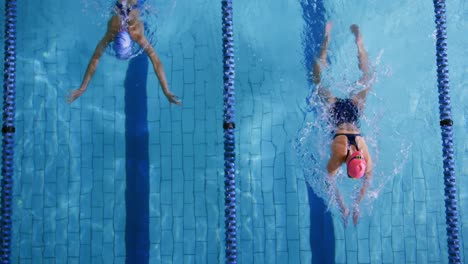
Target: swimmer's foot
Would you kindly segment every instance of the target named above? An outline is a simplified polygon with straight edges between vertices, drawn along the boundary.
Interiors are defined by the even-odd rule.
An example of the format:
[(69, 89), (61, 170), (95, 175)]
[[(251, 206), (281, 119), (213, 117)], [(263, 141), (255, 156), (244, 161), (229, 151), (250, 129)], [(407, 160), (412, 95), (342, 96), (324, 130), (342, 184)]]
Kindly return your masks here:
[(362, 45), (362, 35), (361, 35), (359, 27), (355, 24), (352, 24), (350, 27), (351, 32), (353, 33), (355, 37), (355, 41), (358, 46)]

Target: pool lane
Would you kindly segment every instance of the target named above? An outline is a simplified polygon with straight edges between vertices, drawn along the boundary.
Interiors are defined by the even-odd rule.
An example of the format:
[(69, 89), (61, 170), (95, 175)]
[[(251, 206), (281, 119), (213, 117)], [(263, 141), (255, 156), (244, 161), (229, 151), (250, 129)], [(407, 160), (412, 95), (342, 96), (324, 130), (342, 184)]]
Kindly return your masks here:
[(147, 118), (147, 96), (146, 92), (147, 86), (148, 59), (146, 55), (142, 54), (130, 60), (126, 74), (125, 83), (125, 113), (126, 117), (125, 126), (126, 158), (126, 190), (125, 194), (126, 208), (126, 223), (125, 232), (126, 254), (126, 263), (137, 263), (142, 264), (149, 263), (149, 249), (150, 245), (149, 232), (149, 155), (148, 143), (149, 137)]

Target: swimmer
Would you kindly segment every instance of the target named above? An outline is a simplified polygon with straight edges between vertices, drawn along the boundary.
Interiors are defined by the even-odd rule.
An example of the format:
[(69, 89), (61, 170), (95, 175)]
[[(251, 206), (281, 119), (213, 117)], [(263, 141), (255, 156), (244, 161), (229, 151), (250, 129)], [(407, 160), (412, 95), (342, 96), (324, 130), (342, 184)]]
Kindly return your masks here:
[[(329, 177), (333, 177), (344, 162), (346, 164), (348, 177), (352, 179), (362, 179), (362, 185), (353, 206), (353, 224), (357, 224), (360, 216), (359, 209), (359, 205), (363, 198), (370, 183), (372, 176), (372, 160), (364, 136), (360, 134), (359, 125), (359, 118), (363, 111), (365, 104), (366, 95), (371, 90), (371, 75), (369, 67), (367, 53), (364, 47), (361, 33), (358, 26), (354, 24), (349, 28), (355, 37), (355, 42), (358, 49), (358, 54), (359, 68), (363, 74), (358, 83), (364, 87), (363, 89), (356, 94), (343, 99), (335, 97), (328, 89), (321, 84), (321, 67), (328, 67), (327, 62), (327, 51), (332, 27), (332, 23), (328, 22), (325, 28), (324, 36), (321, 47), (319, 57), (314, 64), (312, 80), (316, 84), (318, 94), (322, 100), (329, 108), (330, 120), (334, 128), (334, 134), (331, 146), (331, 156), (327, 165), (327, 169)], [(349, 212), (337, 188), (332, 184), (343, 218), (346, 226)]]
[(71, 103), (85, 92), (93, 76), (101, 56), (109, 44), (114, 41), (113, 47), (116, 52), (117, 57), (121, 59), (128, 59), (131, 55), (131, 48), (132, 40), (141, 46), (151, 60), (154, 71), (160, 83), (162, 89), (169, 102), (174, 104), (181, 105), (181, 103), (177, 96), (173, 95), (169, 90), (162, 64), (154, 49), (145, 36), (143, 23), (139, 20), (139, 8), (142, 3), (137, 0), (118, 0), (115, 5), (114, 11), (115, 13), (108, 22), (108, 27), (105, 35), (98, 44), (89, 63), (81, 85), (79, 89), (70, 92), (67, 98), (68, 103)]

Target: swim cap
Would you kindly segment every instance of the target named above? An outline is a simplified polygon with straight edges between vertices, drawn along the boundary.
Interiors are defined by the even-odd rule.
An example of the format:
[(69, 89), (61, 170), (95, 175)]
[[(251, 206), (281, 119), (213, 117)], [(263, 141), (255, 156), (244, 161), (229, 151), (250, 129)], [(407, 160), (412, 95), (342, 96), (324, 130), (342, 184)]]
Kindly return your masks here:
[(127, 31), (120, 31), (114, 39), (113, 48), (118, 59), (127, 60), (133, 56), (132, 41), (131, 37)]
[(349, 177), (354, 179), (358, 179), (364, 176), (366, 169), (366, 161), (365, 161), (363, 153), (360, 151), (356, 151), (351, 154), (351, 155), (349, 159), (346, 164), (347, 166), (347, 172)]

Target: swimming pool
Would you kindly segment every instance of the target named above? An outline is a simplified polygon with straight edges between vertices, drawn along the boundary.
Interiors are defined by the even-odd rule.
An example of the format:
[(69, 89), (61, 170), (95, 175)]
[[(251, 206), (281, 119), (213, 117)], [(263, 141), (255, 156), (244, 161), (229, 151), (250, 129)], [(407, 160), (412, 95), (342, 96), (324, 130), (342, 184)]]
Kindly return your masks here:
[[(331, 50), (332, 77), (352, 81), (358, 74), (354, 43), (348, 28), (351, 23), (360, 24), (371, 59), (378, 64), (379, 79), (369, 99), (366, 113), (377, 127), (376, 142), (378, 149), (377, 175), (392, 174), (402, 142), (411, 144), (405, 164), (384, 187), (373, 204), (372, 214), (363, 216), (358, 226), (344, 229), (339, 215), (324, 214), (320, 199), (313, 200), (303, 170), (292, 145), (304, 123), (305, 99), (310, 91), (304, 60), (304, 8), (299, 1), (242, 1), (234, 3), (234, 28), (236, 52), (238, 207), (239, 263), (317, 263), (320, 255), (322, 263), (446, 263), (447, 257), (443, 197), (443, 186), (435, 72), (433, 7), (431, 2), (414, 1), (406, 3), (370, 1), (354, 4), (343, 1), (310, 1), (324, 6), (316, 23), (329, 19), (334, 22)], [(86, 94), (70, 106), (64, 103), (67, 90), (78, 87), (92, 51), (103, 34), (107, 11), (94, 11), (95, 7), (107, 7), (108, 1), (77, 1), (68, 3), (45, 0), (40, 3), (20, 4), (18, 12), (18, 62), (13, 254), (13, 263), (124, 263), (129, 249), (126, 237), (128, 211), (126, 197), (128, 160), (142, 153), (130, 152), (129, 138), (129, 134), (138, 130), (128, 128), (128, 94), (137, 86), (130, 86), (145, 78), (128, 71), (129, 65), (105, 54)], [(142, 194), (148, 203), (147, 246), (150, 263), (218, 263), (224, 261), (224, 207), (222, 146), (221, 3), (198, 1), (148, 1), (156, 10), (158, 26), (156, 46), (164, 66), (171, 89), (183, 99), (183, 107), (170, 107), (159, 91), (158, 82), (151, 70), (147, 74), (147, 94), (132, 100), (137, 108), (146, 102), (146, 124), (140, 114), (131, 114), (146, 126), (142, 131), (147, 155), (137, 158), (147, 163), (145, 171), (148, 190), (131, 194), (133, 198)], [(461, 235), (467, 237), (467, 163), (468, 109), (466, 105), (466, 42), (463, 32), (467, 27), (467, 4), (462, 1), (448, 2), (449, 55), (456, 148)], [(467, 256), (468, 247), (462, 242), (461, 254)], [(365, 123), (364, 134), (373, 130)], [(137, 69), (145, 69), (142, 61)]]

